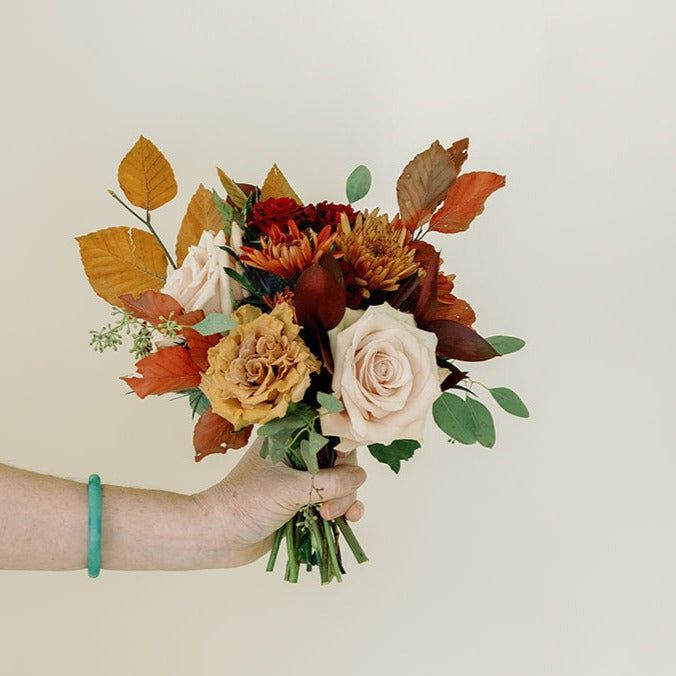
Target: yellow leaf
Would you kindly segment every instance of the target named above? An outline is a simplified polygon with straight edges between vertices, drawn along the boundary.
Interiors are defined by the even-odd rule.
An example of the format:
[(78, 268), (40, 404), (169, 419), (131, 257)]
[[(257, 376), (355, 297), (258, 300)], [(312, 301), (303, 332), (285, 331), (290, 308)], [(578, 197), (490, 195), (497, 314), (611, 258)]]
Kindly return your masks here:
[(261, 201), (271, 198), (277, 198), (286, 197), (294, 200), (301, 206), (302, 202), (276, 164), (273, 164), (263, 184), (260, 197)]
[(181, 265), (188, 251), (189, 246), (198, 244), (203, 231), (208, 230), (216, 233), (223, 228), (223, 220), (214, 202), (212, 193), (201, 184), (191, 198), (181, 225), (178, 235), (176, 247), (177, 265)]
[(172, 167), (160, 150), (149, 140), (141, 136), (136, 143), (123, 159), (118, 168), (118, 181), (128, 200), (135, 206), (152, 211), (173, 199), (177, 193), (177, 185)]
[(142, 230), (122, 226), (103, 229), (77, 238), (84, 270), (93, 289), (97, 294), (111, 304), (121, 306), (120, 295), (128, 293), (137, 295), (145, 291), (161, 289), (165, 282), (167, 261), (164, 252), (153, 236)]
[(230, 178), (224, 171), (217, 166), (217, 172), (221, 183), (226, 191), (232, 202), (237, 208), (242, 209), (246, 203), (247, 199), (246, 195), (237, 184), (237, 183)]

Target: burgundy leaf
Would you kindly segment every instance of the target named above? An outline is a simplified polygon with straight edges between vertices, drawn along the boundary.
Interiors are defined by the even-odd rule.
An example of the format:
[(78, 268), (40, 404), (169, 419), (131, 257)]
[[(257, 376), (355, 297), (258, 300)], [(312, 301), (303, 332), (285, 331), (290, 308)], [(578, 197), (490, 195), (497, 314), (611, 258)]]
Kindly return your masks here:
[(488, 342), (472, 329), (450, 320), (434, 320), (420, 327), (436, 334), (438, 339), (437, 353), (448, 358), (464, 361), (484, 361), (500, 355)]
[(342, 273), (338, 264), (332, 256), (327, 255), (304, 271), (299, 278), (294, 293), (294, 301), (298, 322), (302, 327), (329, 330), (335, 327), (342, 320), (346, 306), (346, 297), (343, 280)]

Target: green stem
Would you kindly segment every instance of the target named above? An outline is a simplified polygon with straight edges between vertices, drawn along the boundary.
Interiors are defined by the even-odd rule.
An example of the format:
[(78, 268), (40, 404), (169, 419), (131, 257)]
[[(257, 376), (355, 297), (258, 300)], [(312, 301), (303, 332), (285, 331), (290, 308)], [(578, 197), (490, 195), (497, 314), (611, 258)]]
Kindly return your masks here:
[(322, 519), (323, 527), (326, 541), (328, 546), (329, 560), (333, 569), (333, 572), (338, 583), (342, 582), (341, 574), (336, 552), (335, 536), (328, 520)]
[(363, 563), (369, 560), (368, 558), (363, 550), (354, 533), (344, 517), (339, 517), (336, 521), (337, 525), (350, 548), (358, 563)]
[(312, 519), (310, 523), (310, 534), (313, 546), (317, 554), (319, 561), (320, 578), (322, 585), (330, 582), (328, 566), (324, 554), (323, 537), (316, 520)]
[(273, 572), (280, 546), (285, 533), (284, 526), (283, 528), (278, 529), (275, 536), (270, 553), (266, 569), (267, 572)]
[(287, 522), (285, 528), (286, 541), (287, 545), (288, 566), (288, 581), (294, 583), (298, 582), (299, 569), (299, 565), (296, 553), (295, 532), (294, 534), (295, 522), (295, 518)]

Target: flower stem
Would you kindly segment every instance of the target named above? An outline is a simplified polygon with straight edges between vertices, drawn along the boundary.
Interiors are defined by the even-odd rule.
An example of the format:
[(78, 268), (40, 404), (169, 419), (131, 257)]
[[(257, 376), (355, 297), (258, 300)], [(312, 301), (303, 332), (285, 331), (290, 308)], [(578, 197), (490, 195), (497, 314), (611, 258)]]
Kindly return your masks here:
[(295, 526), (295, 518), (290, 520), (286, 523), (285, 530), (287, 549), (288, 562), (287, 567), (288, 581), (297, 584), (299, 572), (299, 565), (296, 553), (296, 547), (294, 530)]
[(335, 536), (330, 524), (327, 520), (322, 519), (323, 527), (326, 541), (328, 546), (329, 558), (333, 572), (338, 583), (342, 582), (341, 572), (337, 557), (336, 550)]
[(324, 555), (324, 546), (323, 537), (315, 519), (313, 518), (310, 523), (310, 534), (314, 550), (315, 550), (319, 561), (320, 580), (323, 585), (330, 581), (329, 570), (326, 559)]
[(273, 572), (280, 546), (285, 533), (285, 528), (283, 527), (278, 529), (275, 536), (270, 553), (266, 569), (267, 572)]
[(337, 525), (350, 548), (358, 563), (363, 563), (369, 560), (368, 558), (363, 550), (354, 533), (344, 517), (339, 517), (336, 521)]

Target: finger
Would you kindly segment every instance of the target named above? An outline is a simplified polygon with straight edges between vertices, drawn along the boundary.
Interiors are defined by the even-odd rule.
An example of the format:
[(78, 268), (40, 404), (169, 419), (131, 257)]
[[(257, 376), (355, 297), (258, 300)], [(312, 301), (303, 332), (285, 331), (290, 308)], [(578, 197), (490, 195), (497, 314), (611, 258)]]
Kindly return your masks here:
[(345, 514), (348, 510), (356, 501), (356, 493), (352, 493), (347, 496), (327, 501), (321, 504), (320, 511), (321, 516), (325, 519), (330, 520), (337, 518)]
[(344, 465), (357, 465), (357, 457), (356, 450), (346, 453), (337, 452), (336, 455), (335, 466)]
[(355, 501), (345, 513), (345, 518), (349, 521), (355, 522), (360, 520), (363, 517), (365, 508), (364, 509), (364, 504), (360, 501)]
[(296, 485), (294, 493), (299, 505), (303, 505), (309, 502), (323, 502), (347, 496), (356, 491), (366, 480), (366, 473), (361, 467), (347, 464), (327, 469), (320, 469), (318, 473), (313, 476), (306, 472), (298, 471), (296, 475)]

